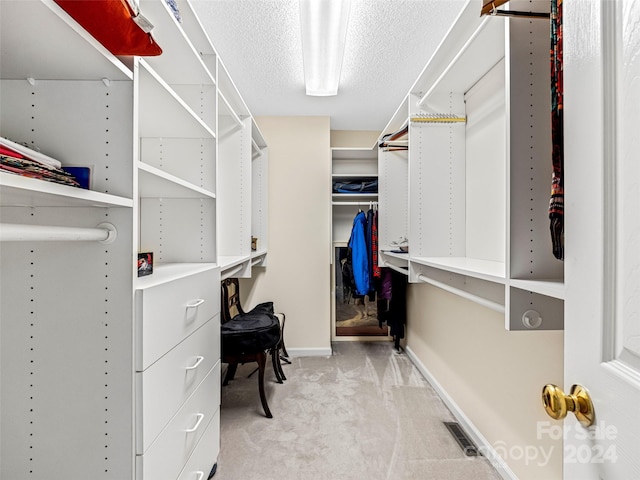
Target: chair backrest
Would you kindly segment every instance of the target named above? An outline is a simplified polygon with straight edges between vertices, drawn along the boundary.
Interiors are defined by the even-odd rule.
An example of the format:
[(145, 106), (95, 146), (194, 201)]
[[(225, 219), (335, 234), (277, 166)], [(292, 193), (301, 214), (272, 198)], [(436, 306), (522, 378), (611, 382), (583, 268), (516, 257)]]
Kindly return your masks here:
[(222, 293), (221, 302), (221, 311), (222, 317), (221, 322), (224, 323), (234, 318), (236, 315), (244, 313), (240, 302), (239, 283), (238, 278), (227, 278), (221, 282), (221, 289)]

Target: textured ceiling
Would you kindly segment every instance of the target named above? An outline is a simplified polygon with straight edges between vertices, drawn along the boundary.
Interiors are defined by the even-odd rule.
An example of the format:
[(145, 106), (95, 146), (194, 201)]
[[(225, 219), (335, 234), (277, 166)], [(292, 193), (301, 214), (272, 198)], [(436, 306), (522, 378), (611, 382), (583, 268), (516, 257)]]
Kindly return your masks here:
[(338, 95), (333, 97), (310, 97), (305, 95), (298, 0), (192, 0), (192, 5), (200, 18), (222, 60), (254, 116), (305, 115), (330, 115), (332, 130), (382, 130), (397, 108), (465, 4), (466, 0), (352, 0), (350, 20), (340, 85)]

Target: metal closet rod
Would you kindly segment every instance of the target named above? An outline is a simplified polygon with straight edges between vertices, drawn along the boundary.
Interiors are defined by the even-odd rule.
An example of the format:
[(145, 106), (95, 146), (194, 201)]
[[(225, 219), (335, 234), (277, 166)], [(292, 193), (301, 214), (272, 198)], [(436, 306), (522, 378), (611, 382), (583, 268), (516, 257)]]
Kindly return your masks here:
[(0, 241), (4, 242), (11, 241), (96, 241), (106, 244), (112, 243), (117, 237), (117, 231), (115, 225), (108, 223), (102, 223), (93, 228), (57, 226), (31, 225), (4, 223), (0, 223)]
[(265, 257), (263, 256), (259, 256), (261, 257), (254, 258), (251, 263), (252, 267), (263, 263)]
[(244, 268), (244, 264), (240, 264), (228, 270), (222, 272), (221, 276), (221, 280), (224, 280), (232, 277), (238, 273)]
[(505, 313), (505, 306), (496, 302), (487, 299), (452, 286), (427, 277), (422, 274), (418, 274), (417, 278), (422, 281), (464, 298), (501, 313)]
[(385, 266), (387, 267), (398, 272), (402, 274), (407, 275), (409, 274), (408, 269), (400, 267), (397, 266), (389, 263)]

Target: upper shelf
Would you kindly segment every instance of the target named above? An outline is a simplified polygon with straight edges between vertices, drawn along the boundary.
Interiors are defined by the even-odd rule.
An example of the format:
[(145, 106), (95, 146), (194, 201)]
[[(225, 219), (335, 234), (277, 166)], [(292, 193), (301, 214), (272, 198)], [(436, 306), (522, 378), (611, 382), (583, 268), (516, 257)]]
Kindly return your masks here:
[(446, 271), (503, 284), (505, 283), (505, 264), (501, 262), (490, 261), (465, 257), (410, 257), (410, 261), (431, 267)]
[(1, 75), (3, 79), (70, 80), (131, 80), (133, 76), (131, 70), (105, 48), (52, 0), (1, 0), (0, 5), (0, 27)]
[(185, 85), (183, 84), (210, 85), (215, 84), (215, 70), (211, 71), (185, 33), (182, 27), (165, 1), (161, 0), (140, 0), (140, 11), (154, 26), (152, 34), (164, 52), (156, 57), (148, 57), (147, 61), (168, 84)]
[(417, 103), (424, 109), (440, 112), (444, 109), (439, 105), (437, 95), (451, 92), (465, 94), (484, 75), (505, 56), (505, 22), (499, 19), (485, 17), (476, 28), (447, 66)]
[(192, 184), (182, 179), (149, 165), (139, 162), (139, 193), (140, 197), (149, 198), (190, 198), (213, 199), (217, 196), (212, 192)]
[(203, 138), (215, 138), (215, 134), (190, 107), (186, 104), (153, 68), (144, 60), (139, 60), (140, 80), (140, 119), (139, 132), (141, 137)]
[(3, 206), (23, 206), (34, 207), (43, 206), (50, 207), (67, 206), (83, 207), (87, 206), (108, 207), (133, 207), (132, 199), (116, 196), (94, 191), (55, 183), (8, 173), (0, 172), (0, 196)]
[(220, 91), (228, 103), (230, 109), (234, 111), (236, 115), (243, 117), (247, 117), (251, 115), (247, 106), (233, 81), (227, 71), (221, 59), (218, 57), (218, 84)]

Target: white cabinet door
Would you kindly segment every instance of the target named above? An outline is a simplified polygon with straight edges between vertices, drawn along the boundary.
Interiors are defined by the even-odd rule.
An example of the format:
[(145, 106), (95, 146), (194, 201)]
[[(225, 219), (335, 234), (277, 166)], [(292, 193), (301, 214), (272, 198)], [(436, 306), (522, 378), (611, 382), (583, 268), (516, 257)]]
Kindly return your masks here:
[[(570, 413), (564, 425), (564, 478), (584, 480), (596, 479), (621, 480), (640, 478), (640, 312), (640, 131), (640, 3), (636, 0), (564, 1), (565, 144), (566, 238), (565, 387), (580, 383), (590, 392), (595, 410), (595, 424), (587, 429), (578, 424)], [(539, 430), (541, 435), (553, 432), (544, 425)]]

